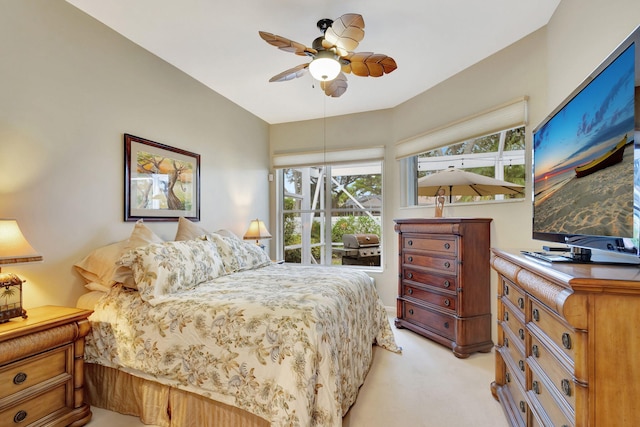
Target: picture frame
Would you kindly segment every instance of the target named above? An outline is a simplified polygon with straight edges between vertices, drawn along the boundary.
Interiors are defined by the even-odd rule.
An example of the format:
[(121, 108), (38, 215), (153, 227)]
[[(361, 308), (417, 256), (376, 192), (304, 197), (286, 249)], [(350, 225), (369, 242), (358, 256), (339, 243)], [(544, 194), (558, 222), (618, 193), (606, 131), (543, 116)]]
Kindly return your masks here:
[(136, 221), (140, 219), (147, 221), (177, 221), (181, 217), (194, 221), (200, 221), (200, 155), (129, 134), (124, 134), (124, 221)]

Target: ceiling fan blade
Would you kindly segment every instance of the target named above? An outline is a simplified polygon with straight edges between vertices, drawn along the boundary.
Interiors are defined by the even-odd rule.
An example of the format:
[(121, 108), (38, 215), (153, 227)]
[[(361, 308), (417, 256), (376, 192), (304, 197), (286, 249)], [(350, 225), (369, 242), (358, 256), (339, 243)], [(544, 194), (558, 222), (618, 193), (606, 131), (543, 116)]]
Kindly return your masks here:
[(335, 46), (339, 56), (344, 56), (348, 53), (356, 49), (359, 43), (364, 38), (364, 30), (365, 24), (362, 16), (358, 14), (345, 14), (336, 19), (326, 31), (324, 37), (323, 46), (328, 49)]
[(346, 77), (342, 72), (335, 79), (326, 82), (324, 81), (321, 82), (321, 87), (327, 96), (334, 97), (340, 97), (347, 89), (348, 85)]
[(358, 76), (367, 77), (367, 76), (378, 77), (390, 73), (396, 69), (397, 65), (394, 59), (384, 54), (377, 54), (370, 52), (361, 52), (359, 53), (353, 53), (344, 58), (351, 62), (350, 63), (342, 67), (343, 71), (352, 73)]
[(272, 77), (268, 82), (280, 82), (292, 80), (296, 78), (300, 77), (306, 73), (309, 64), (302, 64), (287, 70)]
[(260, 37), (268, 43), (276, 47), (281, 50), (288, 52), (294, 53), (301, 56), (313, 56), (317, 54), (317, 50), (307, 47), (302, 44), (280, 36), (271, 33), (260, 31), (259, 32)]

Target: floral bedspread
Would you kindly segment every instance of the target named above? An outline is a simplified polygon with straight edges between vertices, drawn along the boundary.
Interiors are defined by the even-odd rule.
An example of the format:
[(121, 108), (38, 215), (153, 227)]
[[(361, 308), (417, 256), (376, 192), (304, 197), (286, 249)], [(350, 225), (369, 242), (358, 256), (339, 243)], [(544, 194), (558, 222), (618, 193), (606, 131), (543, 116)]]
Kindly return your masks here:
[(383, 304), (373, 284), (365, 273), (354, 270), (328, 267), (275, 265), (226, 275), (169, 298), (153, 306), (143, 301), (137, 291), (118, 286), (100, 300), (90, 318), (92, 330), (86, 340), (85, 358), (87, 362), (108, 366), (208, 397), (253, 413), (271, 422), (271, 426), (341, 426), (343, 416), (354, 402), (372, 362), (372, 343), (399, 353)]

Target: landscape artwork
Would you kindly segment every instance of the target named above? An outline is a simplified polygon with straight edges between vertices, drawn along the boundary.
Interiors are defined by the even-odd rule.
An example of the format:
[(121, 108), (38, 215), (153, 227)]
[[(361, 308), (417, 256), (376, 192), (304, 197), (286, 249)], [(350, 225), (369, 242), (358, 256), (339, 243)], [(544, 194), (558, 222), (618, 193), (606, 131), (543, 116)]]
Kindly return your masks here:
[(193, 220), (199, 220), (199, 155), (144, 139), (125, 134), (125, 221), (132, 221), (140, 219), (154, 221), (176, 221), (180, 216)]

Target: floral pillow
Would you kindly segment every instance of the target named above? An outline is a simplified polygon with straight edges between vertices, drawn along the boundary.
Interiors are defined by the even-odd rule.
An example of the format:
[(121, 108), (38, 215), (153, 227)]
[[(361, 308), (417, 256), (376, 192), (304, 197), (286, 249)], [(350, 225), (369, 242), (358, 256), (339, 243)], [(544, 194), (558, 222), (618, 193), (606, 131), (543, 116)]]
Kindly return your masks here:
[(217, 247), (213, 242), (206, 240), (189, 240), (149, 244), (151, 245), (136, 248), (123, 255), (117, 263), (122, 266), (130, 267), (136, 284), (142, 299), (153, 304), (163, 297), (191, 289), (204, 282), (209, 281), (226, 273)]
[(271, 260), (266, 252), (256, 244), (243, 241), (235, 237), (224, 236), (217, 233), (211, 233), (204, 236), (205, 239), (216, 244), (217, 247), (224, 264), (225, 270), (228, 274), (235, 272), (259, 268), (270, 264)]

